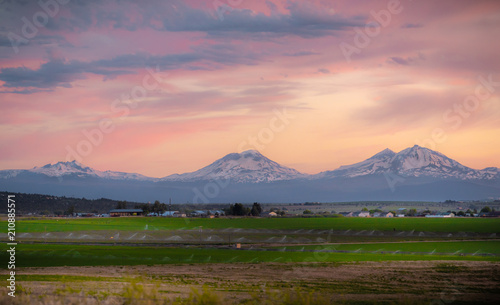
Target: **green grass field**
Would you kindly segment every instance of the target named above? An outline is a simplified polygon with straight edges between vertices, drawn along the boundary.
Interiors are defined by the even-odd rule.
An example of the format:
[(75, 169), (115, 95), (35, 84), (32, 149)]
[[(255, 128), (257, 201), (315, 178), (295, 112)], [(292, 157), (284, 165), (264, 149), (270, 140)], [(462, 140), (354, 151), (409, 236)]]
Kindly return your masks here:
[[(206, 248), (188, 248), (113, 246), (35, 244), (22, 244), (17, 246), (16, 261), (16, 267), (78, 266), (134, 265), (204, 263), (238, 263), (279, 262), (342, 262), (365, 261), (422, 260), (477, 260), (500, 261), (500, 257), (462, 256), (454, 255), (389, 254), (367, 253), (341, 253), (262, 251)], [(490, 252), (499, 253), (498, 242), (467, 242), (463, 243), (445, 243), (441, 245), (428, 243), (418, 243), (339, 245), (338, 250), (357, 250), (361, 248), (365, 251), (375, 251), (381, 249), (405, 249), (409, 251), (422, 251), (426, 249), (432, 251), (439, 248), (440, 252), (454, 252), (465, 248), (469, 251), (486, 249)], [(6, 245), (0, 247), (0, 260), (7, 261)]]
[[(252, 229), (309, 230), (313, 229), (320, 230), (352, 230), (405, 231), (452, 232), (500, 233), (500, 218), (450, 218), (446, 219), (418, 218), (295, 218), (220, 218), (216, 219), (196, 218), (188, 218), (182, 219), (178, 218), (132, 217), (122, 217), (120, 218), (56, 219), (43, 219), (31, 220), (17, 219), (17, 233), (32, 232), (68, 232), (102, 230), (119, 230), (123, 231), (156, 230), (195, 229), (201, 227), (208, 229), (218, 229), (233, 228)], [(2, 221), (0, 226), (6, 227), (8, 222)]]
[[(317, 251), (328, 250), (351, 251), (370, 252), (379, 252), (388, 251), (392, 252), (396, 251), (409, 252), (420, 252), (453, 253), (460, 253), (491, 254), (500, 255), (500, 241), (494, 240), (496, 241), (476, 241), (454, 242), (408, 242), (386, 243), (365, 243), (345, 244), (323, 245), (291, 246), (287, 246), (286, 249), (291, 250), (313, 250)], [(277, 247), (277, 249), (284, 249), (284, 247)]]
[[(461, 253), (490, 254), (500, 254), (500, 241), (427, 242), (373, 243), (361, 243), (351, 236), (347, 244), (313, 246), (290, 246), (285, 249), (323, 250), (328, 249), (346, 251), (359, 251), (359, 253), (333, 253), (301, 251), (264, 251), (240, 250), (225, 248), (204, 248), (179, 244), (175, 247), (156, 246), (112, 245), (95, 244), (87, 245), (74, 242), (66, 245), (58, 244), (21, 244), (17, 245), (16, 264), (20, 267), (67, 266), (140, 265), (191, 263), (294, 262), (334, 262), (396, 260), (479, 260), (500, 261), (500, 256), (460, 255)], [(390, 231), (461, 232), (470, 232), (487, 234), (500, 233), (500, 219), (479, 219), (463, 218), (441, 219), (415, 218), (256, 218), (183, 219), (170, 218), (123, 217), (119, 218), (45, 219), (27, 220), (19, 219), (16, 223), (17, 233), (32, 232), (46, 232), (117, 231), (138, 231), (153, 230), (160, 234), (161, 230), (197, 229), (201, 226), (205, 229), (217, 229), (221, 230), (226, 228), (292, 230), (307, 234), (308, 230), (332, 230), (336, 231), (349, 230), (357, 231), (366, 230)], [(6, 244), (0, 248), (0, 259), (7, 261)], [(411, 254), (385, 253), (368, 253), (373, 251), (384, 252), (428, 252)], [(439, 255), (443, 253), (452, 253), (455, 255)], [(385, 241), (392, 241), (391, 236)]]

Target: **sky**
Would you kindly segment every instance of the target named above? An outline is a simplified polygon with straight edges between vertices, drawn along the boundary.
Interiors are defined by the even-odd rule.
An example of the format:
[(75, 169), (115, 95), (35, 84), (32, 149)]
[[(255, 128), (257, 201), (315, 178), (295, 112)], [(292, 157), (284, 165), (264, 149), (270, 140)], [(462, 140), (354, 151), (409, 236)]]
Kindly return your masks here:
[(476, 1), (448, 0), (438, 1), (384, 0), (378, 1), (214, 0), (161, 0), (141, 1), (113, 0), (71, 1), (65, 0), (19, 1), (0, 0), (0, 169), (26, 169), (60, 161), (76, 160), (95, 169), (134, 172), (153, 177), (194, 171), (229, 153), (255, 149), (278, 163), (312, 174), (361, 161), (388, 147), (397, 152), (415, 144), (436, 150), (471, 168), (500, 167), (500, 13), (500, 1)]

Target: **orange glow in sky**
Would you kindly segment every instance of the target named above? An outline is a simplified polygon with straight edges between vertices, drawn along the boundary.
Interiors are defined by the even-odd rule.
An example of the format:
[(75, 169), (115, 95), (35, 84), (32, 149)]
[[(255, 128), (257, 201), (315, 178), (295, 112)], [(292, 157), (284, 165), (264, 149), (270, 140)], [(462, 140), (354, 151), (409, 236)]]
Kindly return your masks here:
[(500, 1), (279, 1), (235, 1), (230, 9), (218, 7), (210, 1), (155, 1), (142, 3), (110, 1), (61, 5), (45, 26), (32, 25), (37, 33), (28, 33), (22, 17), (31, 17), (43, 9), (35, 2), (25, 5), (4, 2), (0, 6), (0, 133), (0, 169), (30, 168), (53, 162), (75, 159), (96, 169), (132, 172), (154, 177), (194, 171), (229, 153), (254, 148), (274, 161), (306, 173), (316, 173), (361, 161), (386, 148), (398, 151), (416, 144), (438, 151), (471, 168), (500, 167), (500, 79), (500, 39)]

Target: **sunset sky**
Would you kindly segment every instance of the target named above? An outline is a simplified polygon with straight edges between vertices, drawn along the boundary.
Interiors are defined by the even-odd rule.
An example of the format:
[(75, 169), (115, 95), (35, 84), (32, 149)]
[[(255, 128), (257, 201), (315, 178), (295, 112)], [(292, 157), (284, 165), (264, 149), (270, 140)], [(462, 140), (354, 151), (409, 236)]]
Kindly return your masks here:
[(386, 148), (398, 151), (416, 144), (439, 151), (465, 165), (477, 169), (500, 164), (500, 1), (410, 1), (300, 1), (290, 0), (94, 1), (42, 0), (44, 8), (35, 1), (0, 1), (0, 169), (25, 169), (61, 161), (77, 160), (95, 169), (134, 172), (156, 177), (196, 170), (231, 152), (256, 149), (274, 161), (306, 173), (316, 173), (361, 161)]

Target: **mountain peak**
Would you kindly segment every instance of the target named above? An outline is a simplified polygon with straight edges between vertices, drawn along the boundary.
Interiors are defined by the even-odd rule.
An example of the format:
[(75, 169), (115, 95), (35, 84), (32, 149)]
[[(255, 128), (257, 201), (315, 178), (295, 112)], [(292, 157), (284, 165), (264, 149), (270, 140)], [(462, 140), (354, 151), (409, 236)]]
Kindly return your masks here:
[[(50, 163), (43, 166), (42, 168), (57, 168), (66, 167), (85, 168), (89, 168), (75, 160), (72, 161), (68, 161), (64, 162), (61, 161), (56, 163)], [(39, 167), (34, 167), (37, 168)]]
[(240, 154), (244, 155), (245, 154), (260, 155), (262, 155), (259, 151), (252, 149), (248, 150), (247, 150), (240, 153)]
[(389, 148), (387, 148), (382, 151), (376, 154), (369, 159), (375, 158), (379, 158), (392, 157), (397, 154)]
[(226, 180), (230, 179), (236, 182), (268, 182), (282, 180), (291, 180), (304, 175), (294, 169), (283, 166), (269, 159), (256, 150), (248, 150), (240, 153), (231, 153), (203, 168), (197, 171), (189, 173), (172, 175), (164, 178), (164, 180), (191, 181), (221, 179)]
[(371, 175), (384, 175), (388, 173), (398, 175), (402, 177), (429, 177), (449, 179), (497, 179), (498, 171), (494, 169), (487, 169), (480, 171), (469, 168), (452, 159), (449, 158), (441, 153), (418, 145), (414, 145), (396, 153), (389, 149), (386, 149), (367, 159), (361, 162), (350, 165), (344, 165), (333, 171), (329, 171), (320, 173), (315, 177), (352, 177)]
[(398, 154), (411, 152), (414, 151), (421, 150), (422, 148), (422, 147), (418, 145), (413, 145), (415, 146), (408, 147), (398, 152)]
[(71, 161), (52, 163), (47, 164), (42, 167), (35, 167), (31, 170), (32, 172), (44, 174), (48, 176), (53, 176), (57, 177), (70, 174), (86, 174), (95, 175), (95, 171), (89, 167), (86, 166), (80, 163), (75, 160)]

